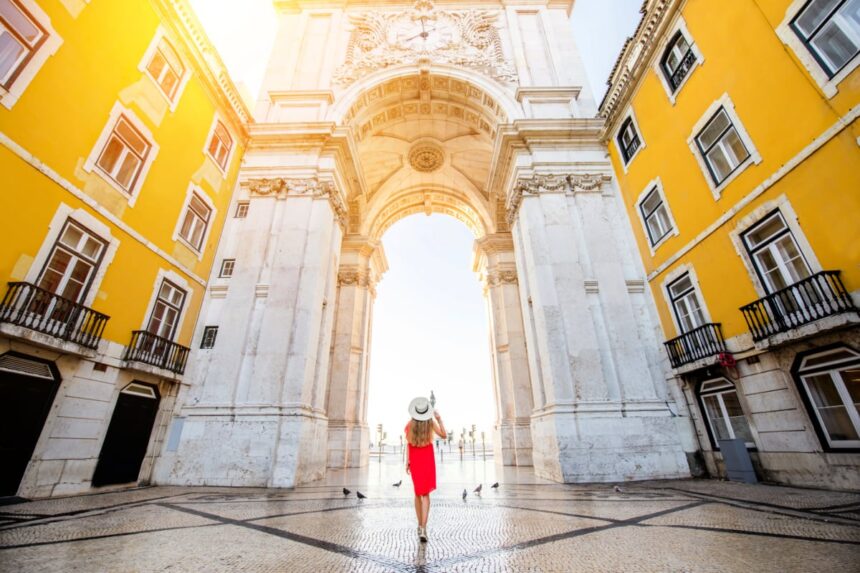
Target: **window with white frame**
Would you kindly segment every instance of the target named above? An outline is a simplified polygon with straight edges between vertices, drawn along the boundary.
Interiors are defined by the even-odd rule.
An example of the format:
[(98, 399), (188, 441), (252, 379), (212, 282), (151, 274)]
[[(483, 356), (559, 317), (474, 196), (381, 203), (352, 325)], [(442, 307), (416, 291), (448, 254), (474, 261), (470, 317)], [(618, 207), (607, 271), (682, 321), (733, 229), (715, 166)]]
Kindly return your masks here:
[(223, 259), (220, 270), (219, 277), (226, 278), (232, 277), (235, 266), (235, 259)]
[(641, 145), (641, 141), (632, 118), (627, 118), (622, 124), (617, 137), (617, 142), (625, 165), (630, 161)]
[(134, 189), (151, 148), (151, 144), (131, 123), (126, 117), (120, 115), (97, 159), (96, 164), (100, 170), (118, 184), (121, 188), (130, 193)]
[(223, 171), (226, 171), (229, 157), (233, 144), (233, 140), (225, 126), (221, 121), (217, 120), (207, 147), (207, 152)]
[(688, 272), (669, 284), (667, 288), (672, 307), (676, 317), (678, 325), (682, 333), (689, 332), (703, 325), (707, 322), (695, 287)]
[(83, 300), (106, 251), (107, 242), (73, 220), (67, 220), (54, 245), (36, 282), (39, 288), (74, 302), (79, 302)]
[(192, 192), (187, 206), (184, 213), (181, 225), (179, 229), (179, 236), (190, 246), (197, 251), (202, 251), (203, 243), (212, 213), (212, 209), (196, 192)]
[(768, 293), (773, 293), (811, 276), (811, 271), (791, 231), (780, 212), (776, 211), (744, 233), (743, 239), (759, 277)]
[(162, 280), (155, 303), (148, 322), (147, 331), (158, 336), (172, 341), (182, 311), (186, 295), (185, 291), (168, 280)]
[(661, 59), (661, 67), (668, 83), (671, 88), (673, 93), (678, 89), (696, 62), (697, 57), (690, 43), (681, 31), (678, 31), (669, 43)]
[(802, 359), (796, 374), (812, 418), (816, 425), (818, 432), (829, 448), (860, 448), (860, 353), (848, 348), (842, 347), (811, 355)]
[(827, 74), (831, 79), (860, 53), (860, 0), (809, 0), (791, 22), (791, 27)]
[(664, 201), (656, 185), (645, 197), (639, 204), (639, 209), (647, 230), (648, 236), (651, 246), (655, 246), (672, 231), (672, 224)]
[(695, 138), (697, 146), (706, 164), (714, 183), (718, 185), (724, 181), (742, 164), (750, 157), (750, 152), (745, 145), (725, 109), (722, 106)]
[(750, 427), (739, 400), (735, 386), (729, 381), (724, 378), (719, 378), (702, 382), (699, 388), (699, 395), (707, 423), (715, 446), (719, 448), (719, 440), (742, 439), (748, 448), (753, 448), (755, 445)]
[(185, 68), (176, 51), (168, 40), (162, 36), (146, 67), (146, 71), (169, 100), (173, 101), (176, 95), (185, 72)]
[(24, 68), (47, 39), (48, 35), (45, 29), (27, 9), (18, 0), (0, 0), (0, 86), (8, 90)]

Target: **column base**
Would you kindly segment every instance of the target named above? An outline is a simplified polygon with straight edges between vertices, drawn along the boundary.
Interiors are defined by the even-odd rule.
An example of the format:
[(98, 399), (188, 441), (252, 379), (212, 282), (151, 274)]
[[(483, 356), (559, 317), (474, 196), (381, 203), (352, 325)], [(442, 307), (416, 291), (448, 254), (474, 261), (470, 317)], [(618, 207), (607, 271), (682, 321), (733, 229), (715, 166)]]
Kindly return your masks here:
[(367, 466), (369, 459), (369, 448), (370, 432), (367, 425), (363, 424), (339, 421), (329, 421), (328, 428), (328, 439), (327, 468), (336, 469)]
[(505, 421), (496, 425), (494, 436), (494, 457), (505, 466), (512, 466), (527, 467), (533, 465), (532, 456), (532, 438), (531, 427), (529, 420)]
[(322, 415), (305, 407), (246, 407), (197, 406), (183, 409), (185, 419), (177, 451), (163, 453), (158, 460), (152, 479), (156, 484), (258, 487), (291, 487), (323, 478), (325, 473), (327, 430), (327, 419)]
[(537, 476), (562, 483), (607, 482), (655, 479), (673, 479), (691, 477), (685, 453), (682, 447), (675, 420), (663, 402), (631, 403), (584, 403), (549, 406), (531, 416), (534, 470)]

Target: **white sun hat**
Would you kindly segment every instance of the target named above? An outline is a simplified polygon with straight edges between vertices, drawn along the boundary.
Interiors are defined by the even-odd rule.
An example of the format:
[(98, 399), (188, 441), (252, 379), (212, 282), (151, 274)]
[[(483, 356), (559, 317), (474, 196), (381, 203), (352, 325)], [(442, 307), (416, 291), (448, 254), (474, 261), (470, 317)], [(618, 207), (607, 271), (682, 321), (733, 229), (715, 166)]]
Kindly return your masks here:
[(431, 419), (433, 416), (433, 408), (429, 400), (424, 397), (415, 397), (410, 403), (408, 409), (410, 415), (414, 420), (423, 421)]

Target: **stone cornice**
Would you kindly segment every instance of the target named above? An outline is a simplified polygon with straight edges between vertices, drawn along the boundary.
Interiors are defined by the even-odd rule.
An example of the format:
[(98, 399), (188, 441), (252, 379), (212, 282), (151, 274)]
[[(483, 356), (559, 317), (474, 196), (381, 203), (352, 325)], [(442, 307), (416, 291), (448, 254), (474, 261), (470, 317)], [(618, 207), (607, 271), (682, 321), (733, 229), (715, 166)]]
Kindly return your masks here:
[(642, 18), (633, 36), (624, 45), (607, 82), (608, 89), (600, 105), (599, 116), (607, 119), (607, 128), (611, 128), (625, 108), (641, 80), (649, 68), (655, 51), (673, 16), (677, 12), (684, 0), (646, 0), (641, 10)]
[(538, 173), (527, 177), (520, 177), (513, 187), (513, 192), (508, 196), (507, 211), (507, 220), (509, 225), (513, 224), (522, 201), (524, 197), (552, 193), (602, 193), (604, 186), (612, 181), (612, 176), (608, 173), (597, 173), (545, 174)]
[(223, 108), (230, 116), (229, 121), (240, 131), (243, 140), (248, 138), (248, 124), (252, 123), (251, 114), (239, 93), (217, 51), (209, 39), (187, 0), (153, 0), (154, 5), (164, 17), (165, 22), (177, 32), (193, 57), (193, 61), (205, 84), (212, 92)]
[(241, 186), (247, 188), (252, 196), (275, 196), (284, 198), (291, 196), (295, 197), (308, 196), (315, 198), (324, 198), (328, 199), (333, 212), (344, 232), (347, 224), (347, 209), (341, 193), (337, 189), (333, 181), (321, 180), (317, 177), (293, 178), (276, 177), (268, 178), (246, 178), (240, 182)]

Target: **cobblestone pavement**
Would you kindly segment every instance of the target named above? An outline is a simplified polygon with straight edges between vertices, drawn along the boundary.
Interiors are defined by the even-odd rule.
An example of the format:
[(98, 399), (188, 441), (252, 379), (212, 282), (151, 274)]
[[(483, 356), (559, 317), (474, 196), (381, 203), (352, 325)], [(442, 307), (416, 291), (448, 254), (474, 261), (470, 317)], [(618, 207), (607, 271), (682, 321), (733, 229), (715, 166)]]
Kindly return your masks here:
[[(541, 481), (523, 469), (496, 468), (491, 461), (447, 461), (439, 466), (439, 488), (432, 496), (428, 543), (421, 545), (416, 536), (411, 482), (394, 459), (360, 471), (330, 472), (325, 481), (289, 490), (157, 487), (0, 506), (0, 571), (159, 571), (398, 572), (535, 571), (558, 572), (597, 572), (860, 571), (860, 494), (702, 480), (662, 481), (622, 484), (619, 492), (611, 484), (563, 485)], [(484, 483), (481, 497), (471, 492), (477, 483)], [(354, 496), (357, 489), (368, 496), (362, 501)], [(496, 491), (488, 486), (495, 481), (502, 483)], [(470, 491), (465, 501), (461, 497), (464, 487)], [(391, 485), (403, 477), (401, 488)], [(342, 495), (344, 486), (354, 493)]]

